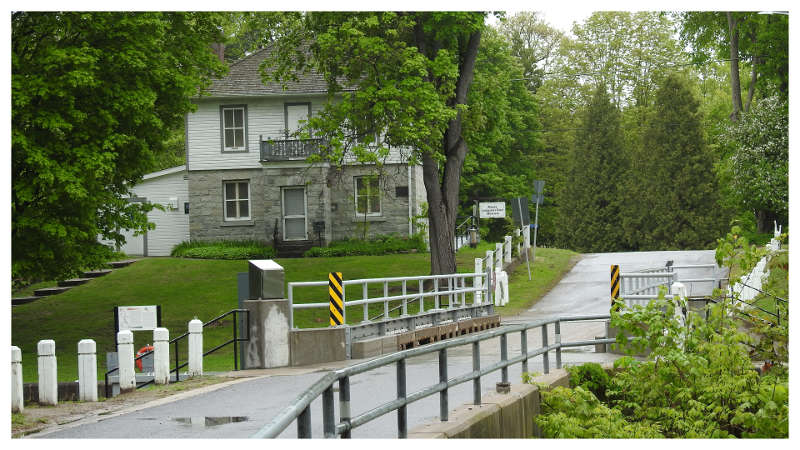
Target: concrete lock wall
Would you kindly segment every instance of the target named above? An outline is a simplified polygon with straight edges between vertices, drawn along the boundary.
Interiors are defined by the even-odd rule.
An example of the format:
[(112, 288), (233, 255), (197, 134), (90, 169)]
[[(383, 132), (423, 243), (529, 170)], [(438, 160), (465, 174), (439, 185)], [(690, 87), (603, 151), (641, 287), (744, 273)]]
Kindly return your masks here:
[[(432, 439), (437, 438), (461, 439), (474, 438), (521, 438), (540, 437), (540, 431), (533, 421), (541, 412), (541, 390), (537, 385), (527, 384), (511, 385), (511, 391), (505, 394), (495, 393), (482, 394), (481, 405), (465, 404), (450, 412), (448, 422), (437, 421), (421, 425), (409, 431), (408, 438)], [(534, 378), (534, 382), (548, 384), (548, 389), (560, 386), (569, 387), (569, 375), (565, 369), (555, 369), (549, 374)], [(608, 369), (610, 365), (603, 366)]]

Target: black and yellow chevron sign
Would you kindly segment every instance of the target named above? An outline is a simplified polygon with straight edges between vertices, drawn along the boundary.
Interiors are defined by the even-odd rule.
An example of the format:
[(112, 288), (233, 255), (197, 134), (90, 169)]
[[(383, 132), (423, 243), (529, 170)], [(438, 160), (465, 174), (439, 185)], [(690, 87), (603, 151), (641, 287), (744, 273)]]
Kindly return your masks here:
[(330, 315), (330, 325), (335, 326), (342, 325), (344, 321), (343, 291), (342, 286), (342, 276), (341, 272), (331, 272), (329, 275), (329, 293), (330, 303), (329, 307)]
[(619, 265), (611, 265), (611, 284), (610, 282), (611, 304), (613, 308), (615, 299), (619, 299), (619, 291), (620, 287), (619, 282), (620, 270)]

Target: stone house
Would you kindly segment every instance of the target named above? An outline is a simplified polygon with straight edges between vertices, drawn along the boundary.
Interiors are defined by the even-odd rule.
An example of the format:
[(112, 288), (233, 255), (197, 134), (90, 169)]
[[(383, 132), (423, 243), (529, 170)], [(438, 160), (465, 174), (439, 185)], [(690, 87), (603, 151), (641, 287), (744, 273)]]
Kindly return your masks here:
[(382, 175), (376, 176), (375, 166), (352, 162), (337, 168), (327, 163), (308, 164), (306, 157), (317, 150), (320, 141), (315, 139), (300, 140), (292, 135), (309, 116), (321, 110), (328, 100), (327, 87), (322, 76), (313, 72), (299, 76), (299, 80), (284, 87), (276, 83), (263, 83), (258, 68), (270, 51), (264, 48), (234, 63), (225, 77), (214, 81), (204, 95), (194, 99), (197, 109), (186, 117), (186, 175), (188, 182), (189, 237), (193, 240), (264, 240), (272, 242), (282, 254), (298, 253), (312, 246), (346, 238), (390, 234), (408, 236), (418, 231), (410, 218), (419, 214), (426, 199), (421, 166), (408, 166), (401, 150), (393, 150), (384, 163)]

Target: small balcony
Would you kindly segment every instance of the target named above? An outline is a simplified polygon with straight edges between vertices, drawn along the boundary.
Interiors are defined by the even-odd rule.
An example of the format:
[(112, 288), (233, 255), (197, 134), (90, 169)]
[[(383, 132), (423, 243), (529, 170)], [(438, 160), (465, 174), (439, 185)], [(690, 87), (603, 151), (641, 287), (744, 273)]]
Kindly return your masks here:
[(287, 139), (283, 140), (260, 140), (260, 161), (281, 161), (304, 160), (309, 156), (318, 152), (322, 143), (322, 139)]

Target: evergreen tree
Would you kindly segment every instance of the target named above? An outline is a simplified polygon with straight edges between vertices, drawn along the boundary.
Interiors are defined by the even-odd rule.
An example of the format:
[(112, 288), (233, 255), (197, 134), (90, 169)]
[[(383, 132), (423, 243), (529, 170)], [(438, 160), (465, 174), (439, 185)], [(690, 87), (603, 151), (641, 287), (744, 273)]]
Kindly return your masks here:
[(656, 94), (655, 110), (644, 136), (643, 143), (648, 158), (639, 162), (640, 169), (633, 173), (635, 188), (628, 187), (632, 204), (624, 220), (629, 244), (640, 250), (693, 249), (709, 248), (714, 242), (715, 238), (723, 233), (724, 223), (719, 202), (717, 185), (713, 170), (714, 161), (712, 153), (706, 145), (698, 102), (683, 79), (674, 73), (666, 78)]
[(628, 165), (623, 152), (619, 110), (611, 101), (605, 86), (599, 84), (584, 114), (583, 127), (579, 132), (570, 159), (569, 177), (564, 188), (564, 203), (562, 212), (566, 235), (571, 236), (569, 243), (570, 247), (580, 252), (603, 252), (623, 250), (622, 231), (619, 225), (622, 200), (618, 181), (626, 174)]

